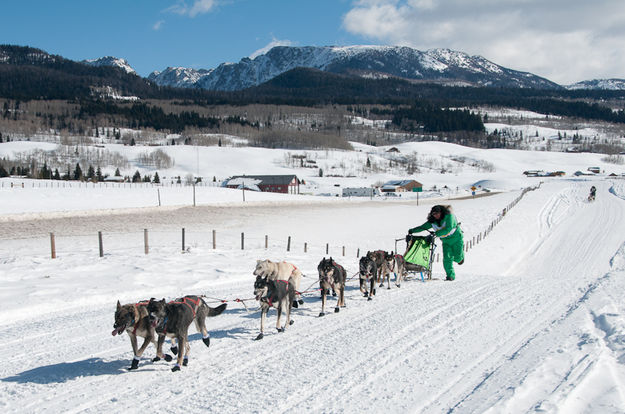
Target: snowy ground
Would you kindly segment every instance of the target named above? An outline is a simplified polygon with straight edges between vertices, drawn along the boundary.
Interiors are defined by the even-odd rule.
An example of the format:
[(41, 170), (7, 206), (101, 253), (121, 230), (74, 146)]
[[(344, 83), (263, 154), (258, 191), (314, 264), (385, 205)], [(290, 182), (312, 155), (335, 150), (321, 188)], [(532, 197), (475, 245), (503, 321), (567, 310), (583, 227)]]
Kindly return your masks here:
[[(254, 261), (265, 258), (293, 261), (306, 275), (300, 290), (316, 286), (316, 269), (328, 242), (331, 256), (346, 268), (350, 277), (357, 271), (357, 251), (381, 248), (391, 251), (407, 229), (421, 223), (435, 199), (416, 204), (416, 200), (320, 202), (316, 199), (255, 201), (249, 205), (231, 201), (197, 207), (176, 207), (115, 211), (69, 212), (45, 213), (45, 208), (33, 209), (30, 215), (10, 215), (0, 222), (0, 351), (8, 358), (0, 369), (0, 407), (5, 412), (140, 412), (145, 411), (237, 413), (244, 412), (404, 412), (515, 413), (520, 412), (625, 413), (625, 237), (621, 227), (625, 217), (625, 183), (596, 177), (593, 181), (551, 180), (525, 195), (482, 242), (469, 251), (455, 282), (412, 280), (389, 290), (379, 288), (375, 300), (368, 302), (359, 293), (355, 279), (348, 283), (345, 309), (319, 319), (320, 302), (315, 291), (305, 295), (305, 305), (294, 312), (294, 325), (279, 335), (272, 327), (276, 316), (272, 311), (264, 340), (253, 341), (259, 330), (259, 315), (253, 300), (246, 301), (249, 311), (234, 299), (252, 299)], [(173, 298), (186, 294), (205, 294), (213, 307), (225, 299), (229, 306), (224, 314), (206, 321), (213, 340), (207, 350), (192, 326), (190, 364), (180, 372), (170, 373), (171, 363), (150, 361), (155, 349), (150, 345), (137, 371), (127, 372), (132, 354), (128, 338), (110, 336), (116, 300), (126, 304), (151, 297)], [(482, 233), (520, 193), (514, 184), (508, 191), (474, 199), (450, 200), (468, 239)], [(48, 231), (57, 231), (57, 259), (50, 259)], [(143, 227), (150, 225), (150, 253), (143, 254)], [(99, 257), (95, 231), (104, 230), (104, 257)], [(591, 183), (598, 187), (598, 199), (590, 204), (585, 199)], [(13, 193), (12, 203), (35, 204), (35, 199), (21, 199)], [(180, 228), (187, 228), (185, 253), (181, 249)], [(212, 229), (218, 230), (218, 249), (212, 249)], [(443, 277), (441, 262), (434, 267), (435, 279)], [(240, 233), (245, 231), (246, 249), (240, 250)], [(287, 236), (292, 236), (291, 252), (286, 251)], [(264, 249), (264, 235), (268, 234), (270, 246)], [(5, 207), (5, 214), (20, 210)]]

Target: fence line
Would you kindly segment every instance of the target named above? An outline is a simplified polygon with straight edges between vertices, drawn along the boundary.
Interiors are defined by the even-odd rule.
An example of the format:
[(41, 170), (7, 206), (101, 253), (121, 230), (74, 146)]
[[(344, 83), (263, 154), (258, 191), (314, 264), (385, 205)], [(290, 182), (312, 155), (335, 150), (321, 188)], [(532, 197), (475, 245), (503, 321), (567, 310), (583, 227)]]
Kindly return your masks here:
[[(540, 188), (542, 181), (538, 186), (525, 188), (518, 197), (508, 204), (489, 224), (484, 230), (475, 235), (468, 237), (465, 235), (464, 251), (467, 252), (476, 246), (489, 236), (494, 229), (512, 208), (516, 206), (528, 192)], [(244, 232), (240, 232), (240, 250), (253, 249), (263, 249), (268, 250), (270, 247), (268, 235), (260, 237), (246, 237)], [(318, 244), (316, 249), (311, 249), (312, 244), (307, 241), (303, 241), (302, 253), (314, 253), (315, 250), (325, 251), (325, 255), (331, 255), (330, 243), (325, 243), (325, 249), (323, 249), (322, 244)], [(348, 252), (346, 245), (333, 247), (334, 255), (344, 257), (352, 255)], [(57, 257), (56, 241), (54, 233), (50, 233), (50, 254), (52, 259)], [(188, 252), (186, 228), (181, 228), (181, 238), (182, 252)], [(105, 253), (104, 248), (102, 231), (98, 231), (98, 246), (99, 256), (103, 257)], [(222, 240), (219, 247), (223, 249), (233, 249), (236, 242), (230, 241), (227, 238)], [(143, 234), (144, 253), (149, 255), (148, 229), (144, 229)], [(292, 236), (288, 236), (281, 247), (283, 250), (286, 243), (286, 252), (290, 252), (294, 246)], [(212, 236), (212, 250), (218, 249), (217, 238), (217, 231), (213, 229), (211, 232)], [(271, 246), (273, 248), (280, 249), (281, 241), (275, 241)], [(356, 252), (356, 257), (360, 257), (361, 248), (357, 246), (353, 248)], [(436, 253), (436, 263), (440, 260), (439, 255)], [(122, 233), (126, 236), (130, 233)], [(128, 249), (122, 249), (124, 252)]]

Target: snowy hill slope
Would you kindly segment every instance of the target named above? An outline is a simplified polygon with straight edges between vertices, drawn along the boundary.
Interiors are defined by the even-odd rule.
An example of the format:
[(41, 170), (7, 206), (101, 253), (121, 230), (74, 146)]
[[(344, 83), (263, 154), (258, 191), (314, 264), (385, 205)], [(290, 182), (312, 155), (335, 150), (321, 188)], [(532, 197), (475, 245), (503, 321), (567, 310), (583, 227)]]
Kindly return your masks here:
[[(624, 411), (625, 368), (622, 361), (625, 326), (625, 238), (617, 229), (625, 218), (625, 185), (619, 181), (559, 181), (547, 183), (525, 195), (505, 216), (484, 241), (470, 250), (455, 282), (412, 280), (389, 290), (380, 288), (371, 302), (361, 296), (354, 281), (348, 282), (346, 308), (319, 319), (320, 304), (317, 292), (306, 293), (304, 307), (294, 311), (295, 324), (280, 335), (270, 328), (262, 342), (254, 341), (260, 322), (253, 300), (247, 301), (248, 311), (236, 299), (251, 299), (255, 259), (292, 260), (306, 276), (301, 290), (316, 288), (316, 267), (330, 241), (332, 257), (345, 266), (351, 278), (357, 271), (356, 249), (394, 248), (394, 240), (423, 220), (431, 204), (399, 203), (303, 204), (301, 208), (278, 204), (240, 209), (206, 210), (182, 209), (165, 221), (152, 220), (153, 250), (146, 256), (141, 247), (142, 233), (129, 225), (128, 231), (105, 235), (107, 254), (99, 260), (93, 231), (101, 224), (119, 220), (105, 215), (59, 239), (60, 257), (51, 261), (39, 248), (24, 250), (23, 244), (38, 246), (40, 238), (0, 240), (1, 262), (0, 350), (11, 357), (0, 369), (1, 405), (5, 412), (103, 412), (152, 409), (177, 412), (200, 411), (220, 413), (249, 412), (525, 412), (529, 411), (618, 413)], [(150, 346), (137, 372), (127, 372), (132, 353), (127, 338), (110, 336), (115, 302), (203, 293), (212, 306), (228, 299), (227, 313), (206, 321), (213, 338), (208, 350), (191, 327), (191, 360), (179, 373), (170, 373), (171, 363), (149, 361), (155, 350)], [(468, 239), (484, 230), (519, 193), (511, 192), (473, 200), (451, 201)], [(179, 232), (174, 226), (187, 226), (189, 251), (180, 255)], [(223, 237), (217, 250), (211, 249), (210, 230), (216, 228)], [(589, 203), (584, 200), (591, 184), (598, 186), (598, 201)], [(237, 236), (243, 230), (251, 241), (245, 251), (237, 247)], [(295, 249), (287, 253), (284, 244), (287, 235), (293, 236)], [(269, 250), (263, 248), (263, 234), (271, 234)], [(434, 267), (435, 278), (442, 278), (440, 262)], [(130, 218), (121, 215), (118, 225), (131, 224)], [(376, 219), (386, 225), (362, 225)], [(345, 244), (348, 256), (342, 257), (340, 246)], [(308, 253), (303, 253), (303, 241), (308, 241)], [(269, 326), (275, 321), (275, 313), (270, 314)]]

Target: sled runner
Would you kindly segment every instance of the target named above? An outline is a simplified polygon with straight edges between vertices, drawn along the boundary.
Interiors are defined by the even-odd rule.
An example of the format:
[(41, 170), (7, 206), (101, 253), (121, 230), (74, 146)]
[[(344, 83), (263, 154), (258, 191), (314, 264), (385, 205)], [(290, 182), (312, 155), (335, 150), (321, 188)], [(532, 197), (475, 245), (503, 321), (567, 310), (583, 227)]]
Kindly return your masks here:
[[(422, 280), (432, 280), (432, 266), (434, 259), (434, 253), (436, 248), (435, 235), (431, 231), (428, 236), (423, 236), (407, 235), (405, 239), (407, 244), (406, 251), (404, 255), (405, 262), (405, 269), (408, 274), (413, 274), (420, 273)], [(401, 238), (395, 241), (403, 240)]]

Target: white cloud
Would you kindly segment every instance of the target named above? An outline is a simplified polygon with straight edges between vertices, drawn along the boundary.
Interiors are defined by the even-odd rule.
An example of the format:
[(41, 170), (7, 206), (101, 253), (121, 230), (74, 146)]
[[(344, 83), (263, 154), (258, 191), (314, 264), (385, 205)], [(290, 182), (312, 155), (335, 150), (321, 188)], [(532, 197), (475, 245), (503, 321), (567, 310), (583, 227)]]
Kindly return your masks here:
[(561, 0), (475, 0), (470, 2), (463, 0), (361, 0), (353, 2), (352, 8), (343, 18), (343, 26), (347, 31), (385, 44), (406, 45), (421, 49), (448, 48), (482, 56), (496, 63), (513, 69), (531, 72), (562, 84), (570, 83), (586, 79), (614, 77), (625, 78), (625, 50), (622, 46), (622, 40), (625, 33), (625, 9), (621, 0), (596, 0), (592, 2)]
[(153, 26), (153, 30), (157, 31), (161, 29), (165, 21), (163, 20), (158, 20)]
[(193, 18), (200, 14), (204, 14), (209, 12), (215, 8), (217, 4), (217, 0), (197, 0), (193, 1), (193, 4), (189, 5), (183, 0), (179, 0), (178, 2), (165, 10), (165, 11), (187, 16)]
[(279, 46), (292, 46), (295, 44), (294, 43), (288, 40), (279, 40), (275, 38), (273, 38), (271, 42), (262, 48), (255, 51), (251, 54), (250, 54), (249, 58), (252, 59), (256, 58), (256, 57), (264, 54), (274, 47)]

